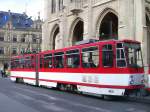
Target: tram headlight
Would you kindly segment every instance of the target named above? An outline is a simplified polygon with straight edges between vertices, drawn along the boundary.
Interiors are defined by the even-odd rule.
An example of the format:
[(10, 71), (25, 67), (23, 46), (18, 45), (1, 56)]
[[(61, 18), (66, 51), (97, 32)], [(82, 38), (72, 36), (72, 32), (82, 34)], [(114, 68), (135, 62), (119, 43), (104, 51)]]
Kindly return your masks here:
[(146, 82), (145, 77), (146, 76), (142, 75), (141, 83), (144, 84)]
[(143, 80), (142, 78), (141, 83), (144, 84), (145, 82), (144, 78)]
[(132, 86), (134, 83), (134, 79), (132, 75), (130, 77), (130, 82), (129, 82)]
[(130, 83), (131, 85), (134, 84), (134, 80), (131, 80)]

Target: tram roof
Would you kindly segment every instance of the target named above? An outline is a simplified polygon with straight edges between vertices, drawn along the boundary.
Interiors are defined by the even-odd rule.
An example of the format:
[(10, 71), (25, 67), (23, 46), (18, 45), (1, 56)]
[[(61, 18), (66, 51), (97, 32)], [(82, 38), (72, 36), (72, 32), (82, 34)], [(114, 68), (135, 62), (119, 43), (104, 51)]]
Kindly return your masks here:
[(67, 47), (60, 49), (52, 50), (48, 50), (40, 52), (40, 53), (44, 53), (45, 54), (49, 52), (53, 52), (51, 53), (56, 52), (62, 52), (64, 50), (68, 50), (75, 49), (76, 47), (76, 49), (80, 48), (84, 46), (85, 47), (94, 46), (100, 44), (106, 44), (107, 43), (112, 44), (122, 42), (127, 43), (131, 43), (140, 44), (140, 42), (133, 40), (126, 39), (122, 40), (118, 40), (113, 39), (109, 40), (104, 40), (100, 41), (100, 40), (96, 42), (82, 44), (80, 45), (76, 45), (68, 47)]
[(31, 53), (33, 54), (21, 54), (16, 56), (12, 56), (11, 59), (14, 59), (19, 58), (23, 56), (27, 57), (25, 56), (32, 56), (36, 54)]
[[(91, 43), (82, 44), (80, 45), (76, 45), (68, 47), (62, 48), (63, 49), (50, 50), (42, 51), (39, 53), (45, 54), (49, 53), (52, 52), (50, 53), (59, 52), (63, 52), (65, 49), (65, 51), (68, 50), (79, 49), (84, 46), (85, 47), (90, 47), (95, 46), (101, 44), (107, 44), (105, 43), (111, 44), (120, 43), (118, 42), (131, 43), (140, 44), (140, 42), (133, 40), (123, 39), (125, 40), (117, 40), (113, 39), (111, 40), (104, 40)], [(22, 56), (31, 56), (36, 54), (22, 54), (24, 55), (12, 56), (12, 59), (19, 58)]]

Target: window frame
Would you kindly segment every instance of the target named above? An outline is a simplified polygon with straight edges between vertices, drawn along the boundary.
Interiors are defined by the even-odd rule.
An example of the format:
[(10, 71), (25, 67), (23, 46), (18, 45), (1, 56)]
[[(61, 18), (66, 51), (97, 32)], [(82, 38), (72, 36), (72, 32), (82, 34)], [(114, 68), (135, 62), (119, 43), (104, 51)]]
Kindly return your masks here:
[[(63, 51), (55, 51), (53, 54), (53, 63), (54, 67), (53, 65), (54, 68), (59, 69), (65, 68), (65, 52)], [(60, 57), (61, 55), (62, 59), (61, 61), (63, 62), (58, 63), (58, 61), (56, 61), (56, 57)], [(54, 55), (57, 53), (63, 53), (59, 55)], [(56, 67), (59, 66), (61, 67)], [(57, 64), (56, 65), (56, 63), (57, 63)], [(58, 64), (59, 64), (59, 65), (58, 66)]]
[[(114, 57), (115, 59), (114, 53), (115, 49), (114, 51), (114, 44), (110, 43), (105, 43), (107, 44), (103, 44), (101, 47), (101, 59), (102, 63), (101, 63), (103, 68), (113, 68), (115, 65)], [(111, 58), (109, 57), (111, 59), (112, 58), (112, 65), (110, 66), (106, 66), (104, 65), (104, 61), (103, 56), (104, 58), (103, 53), (106, 52), (112, 52), (112, 57)], [(111, 51), (110, 49), (106, 50), (103, 50), (104, 46), (108, 45), (106, 46), (111, 45), (111, 49), (112, 47)], [(105, 58), (105, 60), (106, 60), (106, 59)], [(110, 61), (110, 60), (109, 60), (109, 61)]]
[(58, 0), (59, 6), (59, 11), (63, 10), (63, 6), (64, 2), (63, 0)]
[[(42, 63), (43, 67), (41, 68), (48, 68), (53, 68), (54, 64), (53, 66), (53, 53), (47, 53), (48, 54), (43, 54), (42, 62), (43, 64)], [(51, 67), (49, 65), (49, 61), (51, 60)], [(45, 64), (48, 64), (48, 66), (46, 67), (45, 66)], [(51, 54), (51, 56), (45, 56), (46, 55), (50, 55)], [(50, 59), (48, 58), (50, 57)], [(45, 57), (46, 57), (46, 58), (45, 59)], [(48, 62), (47, 63), (47, 61), (48, 61)]]
[[(120, 42), (121, 43), (116, 43), (116, 67), (119, 68), (123, 68), (127, 67), (127, 63), (125, 50), (124, 43)], [(125, 66), (121, 67), (122, 66), (118, 66), (118, 60), (123, 60), (125, 61)], [(122, 47), (120, 48), (117, 47), (117, 44), (122, 44)], [(120, 58), (118, 59), (118, 49), (120, 53)], [(123, 50), (124, 58), (122, 58), (122, 53), (121, 53)], [(122, 50), (122, 51), (121, 52), (121, 50)]]
[(51, 0), (51, 11), (52, 15), (54, 13), (56, 13), (56, 0)]
[(22, 43), (25, 43), (26, 41), (25, 37), (22, 37), (21, 40)]
[[(91, 46), (89, 46), (81, 48), (81, 67), (84, 68), (96, 68), (100, 67), (100, 49), (99, 45), (94, 45), (96, 46), (93, 45)], [(95, 67), (84, 67), (83, 64), (83, 53), (93, 53), (94, 52), (97, 51), (98, 53), (98, 59), (99, 61), (97, 66)], [(89, 52), (85, 51), (83, 52), (83, 49), (86, 49), (91, 48), (93, 47), (97, 48), (97, 50), (94, 50), (93, 52), (89, 51), (91, 52), (87, 51)], [(86, 63), (89, 64), (89, 62)]]
[[(72, 49), (66, 50), (65, 55), (65, 60), (66, 68), (79, 68), (81, 66), (80, 61), (81, 61), (80, 56), (80, 49), (78, 48), (74, 48), (76, 49)], [(70, 57), (70, 53), (68, 56), (67, 51), (73, 51), (74, 50), (78, 50), (78, 53), (71, 53), (71, 55), (78, 54), (79, 54), (79, 63), (78, 67), (69, 67), (67, 61), (69, 55)]]
[(4, 40), (4, 36), (0, 36), (0, 41), (3, 42)]
[(14, 47), (10, 50), (12, 50), (11, 53), (13, 55), (17, 55), (18, 51), (17, 53), (18, 49), (15, 47)]
[[(30, 56), (25, 56), (24, 59), (25, 61), (24, 66), (25, 64), (25, 69), (35, 69), (36, 67), (36, 56), (34, 55), (28, 55)], [(30, 62), (27, 61), (28, 59), (29, 61)], [(27, 64), (28, 64), (28, 65), (27, 66)]]
[(4, 47), (0, 47), (0, 51), (1, 51), (0, 55), (4, 55), (5, 53)]

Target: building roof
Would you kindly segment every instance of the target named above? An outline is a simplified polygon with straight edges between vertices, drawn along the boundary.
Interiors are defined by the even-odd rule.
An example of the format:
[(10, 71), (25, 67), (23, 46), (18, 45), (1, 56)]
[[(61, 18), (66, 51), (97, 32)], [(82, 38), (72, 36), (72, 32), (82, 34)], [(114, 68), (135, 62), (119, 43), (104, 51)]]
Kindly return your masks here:
[(23, 14), (10, 12), (11, 11), (6, 12), (4, 11), (0, 11), (0, 28), (2, 28), (10, 21), (14, 29), (15, 28), (30, 28), (32, 26), (33, 22), (33, 21), (30, 16), (29, 18), (24, 12)]

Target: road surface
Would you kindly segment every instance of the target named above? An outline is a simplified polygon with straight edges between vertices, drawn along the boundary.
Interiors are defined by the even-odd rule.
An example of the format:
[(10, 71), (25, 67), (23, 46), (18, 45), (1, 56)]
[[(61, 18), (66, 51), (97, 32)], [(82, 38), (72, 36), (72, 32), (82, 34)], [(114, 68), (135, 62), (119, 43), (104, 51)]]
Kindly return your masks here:
[(0, 112), (150, 112), (150, 102), (143, 100), (144, 101), (140, 101), (124, 99), (120, 99), (111, 101), (107, 101), (100, 98), (87, 96), (88, 95), (82, 95), (65, 92), (56, 90), (41, 88), (22, 84), (18, 84), (11, 82), (9, 78), (0, 78)]

